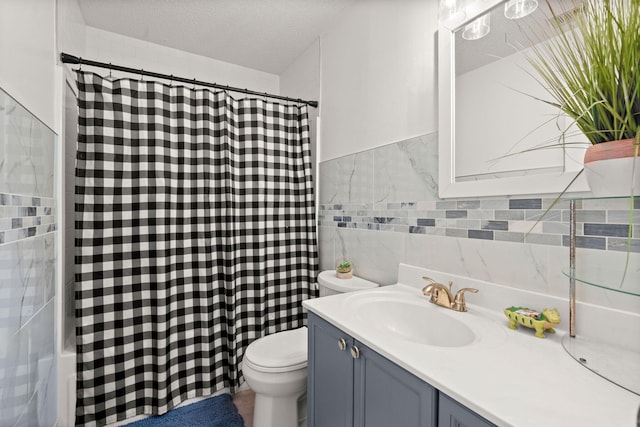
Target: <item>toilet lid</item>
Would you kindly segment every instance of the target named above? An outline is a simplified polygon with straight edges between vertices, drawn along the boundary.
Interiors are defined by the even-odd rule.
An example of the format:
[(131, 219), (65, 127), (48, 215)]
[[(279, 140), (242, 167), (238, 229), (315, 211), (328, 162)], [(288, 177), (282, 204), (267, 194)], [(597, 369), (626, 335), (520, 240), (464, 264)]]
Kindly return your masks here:
[(244, 355), (244, 363), (248, 363), (257, 370), (268, 372), (274, 372), (289, 371), (306, 367), (307, 363), (307, 327), (302, 327), (297, 329), (275, 333), (258, 339), (250, 344), (247, 348)]
[(342, 293), (374, 288), (379, 286), (379, 284), (370, 281), (353, 275), (351, 279), (340, 279), (336, 277), (336, 270), (325, 270), (320, 273), (317, 279), (318, 283), (337, 292)]

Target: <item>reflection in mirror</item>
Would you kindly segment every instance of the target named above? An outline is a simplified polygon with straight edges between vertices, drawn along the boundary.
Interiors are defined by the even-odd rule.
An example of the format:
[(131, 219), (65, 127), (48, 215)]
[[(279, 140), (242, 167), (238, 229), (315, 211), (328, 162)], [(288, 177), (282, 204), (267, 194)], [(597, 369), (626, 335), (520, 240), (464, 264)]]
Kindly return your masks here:
[[(582, 167), (582, 158), (589, 143), (571, 124), (571, 119), (558, 113), (558, 109), (541, 101), (549, 96), (535, 78), (535, 73), (526, 58), (530, 43), (522, 28), (543, 24), (550, 15), (545, 1), (532, 14), (517, 20), (505, 18), (505, 2), (492, 2), (498, 5), (488, 10), (477, 9), (475, 14), (466, 13), (464, 21), (451, 30), (441, 26), (439, 34), (441, 197), (524, 194), (560, 192)], [(466, 29), (485, 15), (489, 16), (490, 30), (484, 36), (471, 40), (464, 34)], [(586, 143), (565, 151), (559, 144), (581, 142)], [(587, 188), (579, 182), (574, 191), (582, 191)], [(550, 2), (555, 8), (560, 0)], [(544, 146), (553, 146), (547, 149), (539, 149)]]

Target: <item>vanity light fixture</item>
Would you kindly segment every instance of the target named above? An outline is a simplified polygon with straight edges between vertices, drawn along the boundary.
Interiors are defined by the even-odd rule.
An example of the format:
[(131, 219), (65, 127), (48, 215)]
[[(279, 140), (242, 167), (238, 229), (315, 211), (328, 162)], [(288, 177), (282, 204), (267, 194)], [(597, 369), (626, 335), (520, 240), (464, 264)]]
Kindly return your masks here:
[(466, 16), (466, 11), (463, 2), (465, 0), (440, 0), (439, 5), (439, 21), (447, 24), (453, 28), (454, 27), (460, 24), (465, 20)]
[(469, 24), (465, 26), (462, 34), (462, 38), (466, 40), (477, 40), (485, 36), (489, 33), (490, 29), (490, 12), (473, 21)]
[(524, 17), (530, 14), (536, 10), (538, 6), (538, 0), (509, 0), (505, 5), (504, 10), (504, 14), (506, 18), (511, 19), (519, 19)]

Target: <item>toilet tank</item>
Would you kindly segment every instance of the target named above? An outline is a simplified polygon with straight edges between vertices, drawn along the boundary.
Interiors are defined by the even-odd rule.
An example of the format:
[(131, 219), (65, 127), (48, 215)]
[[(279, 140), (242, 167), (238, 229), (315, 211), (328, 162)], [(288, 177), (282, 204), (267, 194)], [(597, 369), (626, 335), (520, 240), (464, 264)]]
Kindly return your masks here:
[(349, 279), (340, 279), (336, 277), (336, 270), (325, 270), (320, 273), (317, 279), (320, 297), (336, 294), (350, 292), (378, 287), (379, 284), (354, 276)]

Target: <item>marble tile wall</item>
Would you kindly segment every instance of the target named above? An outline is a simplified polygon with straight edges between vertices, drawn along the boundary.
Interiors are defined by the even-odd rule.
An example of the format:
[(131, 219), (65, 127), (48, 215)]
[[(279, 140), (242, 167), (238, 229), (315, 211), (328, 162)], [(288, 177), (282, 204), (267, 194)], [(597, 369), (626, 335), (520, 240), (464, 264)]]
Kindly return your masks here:
[[(437, 134), (429, 134), (321, 163), (319, 169), (319, 244), (321, 269), (332, 269), (343, 257), (352, 260), (356, 274), (384, 285), (396, 282), (398, 264), (402, 262), (563, 297), (568, 297), (568, 280), (562, 272), (568, 264), (569, 211), (567, 201), (559, 202), (538, 222), (544, 211), (553, 203), (553, 197), (501, 197), (443, 200), (438, 198), (438, 151)], [(578, 265), (582, 270), (614, 282), (620, 280), (626, 264), (629, 200), (585, 200), (578, 202)], [(630, 259), (623, 285), (640, 294), (640, 202), (635, 200)], [(618, 308), (640, 312), (640, 298), (582, 286), (579, 291), (581, 300)]]
[(0, 89), (0, 426), (54, 426), (56, 419), (55, 307), (56, 253), (56, 220), (54, 192), (55, 134), (9, 96)]

